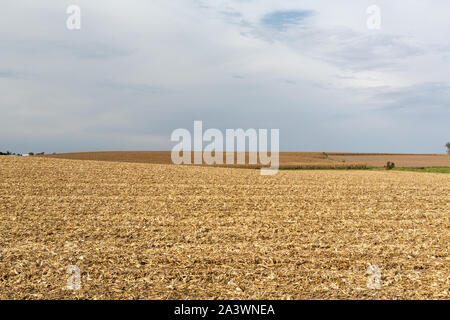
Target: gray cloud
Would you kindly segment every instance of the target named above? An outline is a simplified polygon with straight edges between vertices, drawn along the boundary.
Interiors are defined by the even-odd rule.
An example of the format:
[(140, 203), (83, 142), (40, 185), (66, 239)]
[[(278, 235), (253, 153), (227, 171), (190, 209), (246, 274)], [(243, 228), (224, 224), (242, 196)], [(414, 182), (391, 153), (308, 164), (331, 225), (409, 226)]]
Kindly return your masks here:
[(421, 21), (424, 13), (411, 6), (400, 8), (387, 2), (382, 4), (384, 17), (381, 31), (369, 31), (365, 26), (365, 6), (356, 0), (336, 5), (323, 1), (311, 1), (275, 3), (271, 1), (151, 1), (77, 1), (82, 10), (82, 30), (69, 32), (65, 27), (65, 5), (46, 0), (24, 6), (15, 1), (6, 0), (0, 27), (0, 109), (3, 122), (0, 128), (0, 150), (58, 152), (100, 150), (135, 150), (170, 149), (172, 145), (169, 140), (172, 130), (182, 127), (192, 129), (193, 120), (203, 120), (205, 128), (280, 128), (282, 150), (299, 151), (440, 152), (450, 133), (448, 128), (450, 68), (446, 56), (450, 47), (447, 35), (432, 30), (447, 30), (450, 24), (446, 16), (450, 3), (437, 1), (430, 14), (435, 19), (427, 24), (408, 24), (409, 19)]
[(384, 102), (384, 105), (380, 108), (381, 110), (396, 111), (404, 111), (408, 113), (416, 111), (423, 115), (430, 115), (434, 113), (436, 117), (443, 119), (450, 119), (450, 83), (422, 83), (424, 84), (415, 85), (403, 88), (389, 90), (379, 93), (378, 98)]
[(295, 29), (288, 33), (273, 33), (269, 34), (262, 32), (256, 32), (252, 33), (270, 42), (278, 41), (305, 55), (315, 59), (329, 63), (341, 69), (348, 69), (354, 71), (377, 70), (381, 69), (386, 70), (394, 68), (406, 58), (415, 57), (425, 54), (426, 49), (409, 42), (406, 38), (398, 35), (376, 34), (366, 34), (343, 27), (332, 29)]

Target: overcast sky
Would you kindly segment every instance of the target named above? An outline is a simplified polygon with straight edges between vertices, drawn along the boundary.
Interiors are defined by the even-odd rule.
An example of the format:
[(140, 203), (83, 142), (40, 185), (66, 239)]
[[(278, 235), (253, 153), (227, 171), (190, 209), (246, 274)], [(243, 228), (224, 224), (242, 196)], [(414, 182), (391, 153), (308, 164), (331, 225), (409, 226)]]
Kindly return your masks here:
[[(445, 153), (445, 142), (450, 141), (450, 2), (446, 0), (371, 1), (245, 0), (212, 1), (190, 0), (69, 0), (2, 0), (0, 7), (0, 151), (29, 152), (64, 152), (108, 150), (170, 150), (175, 143), (170, 142), (170, 134), (177, 128), (193, 129), (193, 120), (202, 120), (204, 128), (253, 128), (280, 129), (280, 146), (282, 151), (311, 151)], [(71, 3), (81, 7), (81, 30), (68, 30), (66, 9)], [(367, 28), (367, 7), (377, 5), (381, 10), (381, 30)]]

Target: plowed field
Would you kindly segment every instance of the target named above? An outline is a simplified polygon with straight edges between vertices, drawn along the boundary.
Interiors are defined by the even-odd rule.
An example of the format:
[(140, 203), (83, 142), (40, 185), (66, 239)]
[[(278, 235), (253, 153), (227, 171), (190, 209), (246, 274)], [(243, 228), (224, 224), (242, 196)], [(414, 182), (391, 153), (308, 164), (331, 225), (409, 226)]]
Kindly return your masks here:
[[(261, 176), (258, 170), (112, 162), (68, 160), (33, 157), (0, 157), (0, 299), (60, 299), (64, 298), (117, 299), (331, 299), (339, 298), (374, 299), (449, 299), (450, 267), (448, 254), (450, 202), (450, 176), (446, 174), (382, 171), (281, 171), (275, 176)], [(70, 265), (79, 266), (81, 273), (81, 289), (71, 291), (65, 286), (69, 275), (65, 272)], [(371, 289), (366, 285), (371, 276), (366, 271), (369, 265), (375, 265), (380, 269), (381, 289)]]

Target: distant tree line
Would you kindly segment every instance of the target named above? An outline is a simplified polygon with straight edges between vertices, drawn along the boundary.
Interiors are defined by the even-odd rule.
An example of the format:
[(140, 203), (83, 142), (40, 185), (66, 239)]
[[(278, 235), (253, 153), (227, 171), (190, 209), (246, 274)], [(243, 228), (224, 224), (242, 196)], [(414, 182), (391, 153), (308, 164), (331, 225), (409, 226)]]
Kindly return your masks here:
[[(22, 156), (22, 154), (16, 153), (18, 154), (8, 151), (4, 152), (0, 151), (0, 156), (2, 155), (6, 156), (13, 155)], [(36, 153), (36, 155), (43, 155), (46, 153), (44, 152), (39, 152), (41, 153)], [(28, 155), (32, 156), (35, 155), (33, 152), (29, 152)]]
[(0, 150), (0, 155), (17, 155), (14, 153), (9, 152), (11, 151), (2, 152)]
[(450, 156), (450, 143), (449, 141), (446, 145), (447, 149), (447, 152)]

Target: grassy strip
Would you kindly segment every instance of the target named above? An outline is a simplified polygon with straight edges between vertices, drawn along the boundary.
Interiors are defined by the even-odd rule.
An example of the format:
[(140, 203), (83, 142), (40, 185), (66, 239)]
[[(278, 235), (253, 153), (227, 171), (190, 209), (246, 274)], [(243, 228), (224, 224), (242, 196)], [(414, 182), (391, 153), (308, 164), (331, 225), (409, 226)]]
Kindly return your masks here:
[(441, 173), (450, 173), (450, 167), (426, 167), (424, 168), (393, 168), (392, 170), (399, 171), (403, 171), (422, 172)]
[[(394, 168), (390, 170), (397, 171), (421, 172), (436, 173), (450, 173), (450, 167), (426, 167), (422, 168)], [(382, 167), (376, 167), (356, 168), (358, 167), (352, 168), (338, 168), (331, 167), (327, 168), (279, 168), (279, 170), (362, 170), (385, 171), (389, 171)]]
[(331, 167), (331, 166), (327, 168), (325, 167), (320, 168), (306, 167), (297, 167), (291, 168), (287, 167), (285, 168), (281, 167), (277, 170), (287, 171), (292, 170), (290, 171), (297, 170), (372, 170), (376, 168), (377, 167)]

